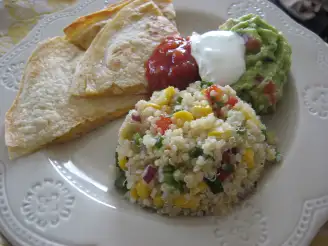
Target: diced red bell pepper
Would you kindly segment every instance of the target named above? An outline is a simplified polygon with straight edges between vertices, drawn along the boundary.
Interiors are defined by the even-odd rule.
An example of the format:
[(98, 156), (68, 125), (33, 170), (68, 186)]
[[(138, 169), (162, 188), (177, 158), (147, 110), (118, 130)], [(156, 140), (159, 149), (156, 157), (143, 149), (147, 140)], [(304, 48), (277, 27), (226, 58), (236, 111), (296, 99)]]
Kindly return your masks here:
[(275, 105), (277, 101), (276, 98), (275, 94), (267, 94), (268, 97), (271, 104), (271, 105)]
[(164, 134), (167, 129), (169, 129), (169, 127), (172, 123), (172, 122), (171, 118), (162, 116), (160, 116), (160, 119), (156, 121), (156, 125), (162, 135)]
[(208, 100), (213, 103), (211, 95), (212, 90), (213, 91), (214, 91), (218, 94), (215, 97), (216, 100), (220, 100), (222, 95), (222, 91), (221, 90), (218, 86), (214, 85), (211, 86), (207, 88), (205, 93)]
[(227, 102), (227, 104), (231, 106), (232, 107), (236, 106), (234, 105), (238, 103), (238, 99), (236, 97), (232, 96), (230, 96)]
[(269, 100), (272, 105), (276, 104), (276, 97), (275, 95), (276, 91), (276, 87), (274, 83), (272, 82), (274, 81), (269, 81), (265, 86), (263, 89), (263, 92), (268, 95)]
[(264, 93), (266, 94), (270, 94), (275, 93), (276, 89), (276, 87), (274, 83), (272, 82), (274, 81), (269, 81), (265, 86), (263, 90)]
[(221, 171), (217, 174), (217, 178), (222, 182), (226, 180), (232, 173), (224, 171), (225, 170), (219, 170)]

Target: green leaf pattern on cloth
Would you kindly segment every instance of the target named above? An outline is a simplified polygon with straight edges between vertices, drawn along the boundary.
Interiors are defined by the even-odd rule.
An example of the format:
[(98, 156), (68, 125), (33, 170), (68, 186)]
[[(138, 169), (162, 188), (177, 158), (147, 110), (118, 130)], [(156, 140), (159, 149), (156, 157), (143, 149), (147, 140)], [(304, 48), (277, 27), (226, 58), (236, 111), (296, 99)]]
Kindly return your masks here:
[(38, 22), (44, 15), (59, 11), (76, 3), (77, 0), (0, 0), (0, 57), (4, 55), (11, 48), (22, 40)]

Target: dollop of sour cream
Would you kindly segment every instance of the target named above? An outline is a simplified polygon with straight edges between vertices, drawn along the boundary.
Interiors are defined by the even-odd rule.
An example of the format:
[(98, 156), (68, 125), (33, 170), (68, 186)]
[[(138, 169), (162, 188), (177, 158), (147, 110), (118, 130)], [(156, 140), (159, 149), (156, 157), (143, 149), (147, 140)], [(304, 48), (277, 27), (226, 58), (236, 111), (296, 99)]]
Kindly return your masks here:
[(212, 82), (223, 86), (235, 83), (244, 73), (246, 69), (245, 54), (245, 43), (243, 38), (235, 32), (227, 31), (210, 31), (201, 35), (194, 32), (190, 38), (191, 42), (191, 54), (195, 59), (198, 65), (200, 77), (203, 81)]

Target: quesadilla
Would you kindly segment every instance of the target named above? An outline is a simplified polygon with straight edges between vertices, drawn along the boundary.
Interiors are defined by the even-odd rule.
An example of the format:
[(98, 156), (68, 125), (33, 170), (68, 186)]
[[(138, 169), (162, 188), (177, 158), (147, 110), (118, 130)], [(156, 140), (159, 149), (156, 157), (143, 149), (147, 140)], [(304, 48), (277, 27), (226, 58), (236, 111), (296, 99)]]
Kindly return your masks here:
[(49, 144), (54, 143), (66, 142), (90, 131), (95, 128), (100, 126), (127, 113), (129, 109), (133, 108), (136, 102), (143, 98), (141, 95), (137, 95), (118, 97), (87, 99), (72, 97), (69, 92), (69, 89), (76, 65), (82, 57), (84, 52), (63, 37), (56, 37), (45, 41), (39, 45), (28, 60), (21, 83), (20, 89), (12, 106), (6, 115), (5, 122), (5, 138), (9, 153), (10, 158), (13, 159), (35, 151)]
[[(134, 1), (135, 0), (123, 0), (115, 4), (111, 4), (106, 8), (97, 12), (92, 13), (88, 15), (80, 17), (75, 21), (69, 25), (64, 29), (64, 32), (69, 41), (82, 48), (86, 50), (90, 45), (93, 40), (99, 32), (105, 25), (108, 21), (112, 20), (121, 9), (125, 6)], [(176, 16), (172, 0), (152, 0), (159, 8), (162, 12), (164, 16), (168, 18), (174, 25)]]
[(70, 90), (73, 95), (80, 96), (88, 96), (111, 95), (133, 94), (137, 93), (141, 94), (147, 92), (147, 82), (145, 76), (144, 64), (150, 56), (155, 48), (165, 37), (178, 34), (177, 28), (165, 17), (155, 3), (150, 0), (135, 0), (121, 9), (113, 19), (107, 23), (93, 41), (77, 66), (72, 85)]

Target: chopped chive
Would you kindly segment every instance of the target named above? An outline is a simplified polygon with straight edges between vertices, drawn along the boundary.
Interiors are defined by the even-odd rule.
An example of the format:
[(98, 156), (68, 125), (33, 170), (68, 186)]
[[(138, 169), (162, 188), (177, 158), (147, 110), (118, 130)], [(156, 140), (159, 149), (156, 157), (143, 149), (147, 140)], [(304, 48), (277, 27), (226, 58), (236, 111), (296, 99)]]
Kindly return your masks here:
[(244, 135), (246, 132), (246, 131), (245, 127), (238, 127), (237, 129), (237, 133), (240, 135)]
[(224, 172), (232, 173), (234, 170), (234, 166), (231, 164), (223, 164), (222, 166), (222, 170), (226, 171)]
[(282, 156), (280, 152), (278, 151), (276, 151), (276, 162), (280, 162), (282, 160)]
[(189, 154), (191, 158), (196, 158), (202, 155), (203, 155), (203, 151), (202, 148), (198, 147), (196, 147), (190, 151)]
[(181, 181), (176, 181), (174, 178), (173, 174), (171, 173), (165, 173), (164, 176), (164, 181), (162, 181), (166, 184), (171, 186), (180, 191), (184, 190), (183, 189), (183, 184), (185, 184)]
[(163, 182), (167, 184), (180, 191), (181, 192), (183, 191), (183, 187), (184, 183), (183, 181), (176, 181), (173, 174), (175, 170), (173, 166), (168, 165), (163, 167), (163, 172), (164, 178)]
[(163, 167), (163, 173), (173, 173), (175, 171), (174, 167), (170, 165), (167, 165)]
[(213, 162), (215, 159), (213, 156), (209, 155), (204, 155), (204, 158), (207, 159), (211, 159)]
[(126, 192), (128, 190), (126, 186), (126, 179), (125, 172), (119, 167), (118, 154), (119, 153), (115, 152), (115, 164), (117, 168), (116, 169), (116, 178), (114, 182), (114, 186), (120, 191), (122, 192)]
[(217, 102), (215, 103), (218, 108), (221, 108), (225, 106), (225, 104), (224, 103), (219, 101), (220, 102)]
[(140, 133), (136, 133), (133, 135), (133, 139), (137, 147), (141, 147), (142, 139), (142, 135), (141, 137)]
[(204, 180), (209, 187), (213, 194), (217, 194), (222, 192), (224, 191), (221, 181), (217, 178), (213, 181), (206, 179), (204, 179)]
[(163, 141), (164, 139), (161, 135), (157, 140), (155, 144), (155, 146), (158, 150), (159, 149), (163, 146)]
[(201, 81), (201, 86), (202, 88), (207, 87), (209, 87), (213, 85), (215, 83), (205, 81)]
[(118, 154), (119, 153), (115, 152), (115, 163), (116, 167), (119, 167)]
[(122, 192), (126, 192), (128, 190), (126, 186), (126, 177), (124, 171), (120, 170), (119, 172), (118, 170), (117, 178), (115, 180), (114, 184), (117, 189)]

